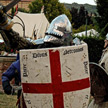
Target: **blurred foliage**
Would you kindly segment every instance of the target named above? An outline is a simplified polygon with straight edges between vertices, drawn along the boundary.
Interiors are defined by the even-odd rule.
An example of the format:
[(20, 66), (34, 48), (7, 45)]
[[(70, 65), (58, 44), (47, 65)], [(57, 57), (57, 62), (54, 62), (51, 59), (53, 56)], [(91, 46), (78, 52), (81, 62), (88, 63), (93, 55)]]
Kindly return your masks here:
[[(82, 32), (86, 30), (86, 25), (83, 25), (81, 26), (77, 29), (72, 28), (74, 29), (73, 30), (72, 29), (73, 33), (77, 33)], [(94, 25), (90, 24), (91, 25), (87, 25), (87, 30), (93, 29), (97, 29), (96, 28)]]
[(26, 9), (22, 8), (18, 8), (18, 11), (28, 13), (28, 11)]
[(62, 14), (66, 14), (70, 20), (71, 22), (72, 17), (69, 11), (69, 10), (66, 9), (63, 3), (62, 5), (59, 1), (60, 0), (35, 0), (30, 3), (32, 4), (29, 4), (29, 12), (32, 13), (40, 13), (43, 6), (44, 6), (44, 13), (50, 23), (55, 17), (56, 17)]
[(97, 11), (99, 15), (99, 16), (95, 18), (97, 22), (98, 32), (100, 32), (103, 37), (105, 37), (105, 36), (108, 32), (108, 0), (103, 0), (105, 1), (101, 0), (96, 0), (97, 6)]
[(87, 25), (93, 24), (92, 17), (92, 12), (90, 15), (88, 12), (85, 8), (84, 6), (81, 6), (79, 10), (76, 8), (72, 7), (70, 10), (70, 12), (72, 16), (72, 21), (71, 22), (73, 26), (73, 28), (78, 29), (80, 26), (88, 24)]

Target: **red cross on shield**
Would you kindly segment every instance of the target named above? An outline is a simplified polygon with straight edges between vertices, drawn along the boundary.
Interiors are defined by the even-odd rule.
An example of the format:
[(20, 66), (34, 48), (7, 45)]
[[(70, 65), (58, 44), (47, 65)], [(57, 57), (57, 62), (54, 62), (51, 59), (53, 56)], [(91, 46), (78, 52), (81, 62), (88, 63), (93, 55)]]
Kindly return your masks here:
[[(75, 47), (71, 46), (72, 47), (64, 47), (58, 48), (37, 50), (25, 51), (21, 51), (21, 60), (23, 60), (21, 64), (21, 69), (22, 75), (21, 73), (22, 80), (22, 84), (24, 96), (25, 101), (28, 108), (30, 107), (35, 108), (82, 108), (82, 107), (86, 108), (89, 100), (90, 92), (89, 72), (88, 61), (87, 45), (85, 43), (84, 45)], [(49, 76), (50, 81), (46, 81)], [(49, 94), (51, 99), (47, 99)], [(46, 76), (46, 80), (44, 82), (43, 80)], [(46, 70), (50, 72), (46, 74)], [(40, 75), (44, 74), (43, 78), (41, 78), (42, 76)], [(35, 79), (39, 77), (38, 81)], [(40, 64), (41, 69), (40, 67), (39, 69), (39, 64)], [(44, 60), (48, 59), (46, 62)], [(37, 65), (38, 67), (36, 67), (36, 63)], [(46, 68), (48, 69), (44, 69), (44, 67)], [(67, 102), (65, 101), (68, 100)], [(79, 104), (81, 105), (76, 105)]]

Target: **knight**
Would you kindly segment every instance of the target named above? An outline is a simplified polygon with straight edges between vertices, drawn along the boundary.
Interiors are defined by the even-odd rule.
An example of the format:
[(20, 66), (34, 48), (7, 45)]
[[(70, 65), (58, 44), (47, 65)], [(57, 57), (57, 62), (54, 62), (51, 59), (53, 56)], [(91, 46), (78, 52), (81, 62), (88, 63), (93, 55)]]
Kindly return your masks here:
[[(1, 4), (0, 6), (0, 31), (6, 45), (15, 50), (28, 49), (46, 48), (56, 47), (65, 46), (69, 46), (73, 44), (72, 37), (72, 27), (70, 22), (67, 16), (65, 15), (64, 14), (57, 17), (52, 21), (47, 31), (44, 39), (34, 40), (32, 42), (22, 37), (20, 37), (19, 33), (15, 32), (12, 28), (13, 24), (12, 20), (8, 18), (7, 14), (3, 12), (3, 8)], [(9, 68), (2, 74), (2, 84), (4, 92), (9, 95), (14, 93), (15, 89), (11, 86), (10, 82), (17, 74), (18, 80), (18, 86), (21, 82), (20, 73), (20, 60), (18, 59), (17, 61), (13, 62)], [(18, 99), (20, 98), (21, 94), (21, 90), (19, 90), (18, 93)], [(21, 108), (21, 103), (19, 102), (18, 108)], [(26, 106), (23, 101), (23, 108), (26, 108)], [(77, 43), (76, 40), (75, 42)]]

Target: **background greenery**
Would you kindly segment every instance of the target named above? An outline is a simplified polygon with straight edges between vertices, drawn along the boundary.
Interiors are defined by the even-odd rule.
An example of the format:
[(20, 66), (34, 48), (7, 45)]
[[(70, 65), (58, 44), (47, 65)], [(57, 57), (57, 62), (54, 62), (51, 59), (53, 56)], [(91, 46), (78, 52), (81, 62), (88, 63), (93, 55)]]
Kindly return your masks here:
[(44, 6), (44, 13), (46, 16), (49, 22), (50, 22), (56, 17), (61, 14), (66, 14), (70, 20), (72, 19), (71, 16), (70, 12), (69, 11), (69, 10), (64, 7), (64, 4), (62, 4), (57, 0), (34, 0), (29, 6), (29, 12), (32, 13), (40, 13), (41, 11), (42, 6)]

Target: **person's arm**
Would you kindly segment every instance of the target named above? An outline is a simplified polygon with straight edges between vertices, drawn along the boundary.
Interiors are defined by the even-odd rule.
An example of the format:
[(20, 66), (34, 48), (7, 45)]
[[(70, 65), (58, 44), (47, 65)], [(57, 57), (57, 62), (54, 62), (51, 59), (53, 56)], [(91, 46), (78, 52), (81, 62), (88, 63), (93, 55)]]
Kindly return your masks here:
[(1, 30), (1, 35), (6, 45), (12, 49), (16, 50), (25, 49), (32, 49), (36, 47), (36, 45), (28, 40), (22, 37), (20, 37), (19, 33), (16, 32), (12, 29), (8, 30)]
[(17, 61), (15, 62), (13, 62), (9, 68), (8, 67), (7, 71), (2, 74), (2, 83), (3, 89), (6, 94), (13, 94), (14, 90), (10, 84), (10, 82), (15, 76), (15, 72), (17, 68), (16, 69), (15, 65), (18, 66), (16, 65), (20, 66), (18, 64), (20, 63)]

